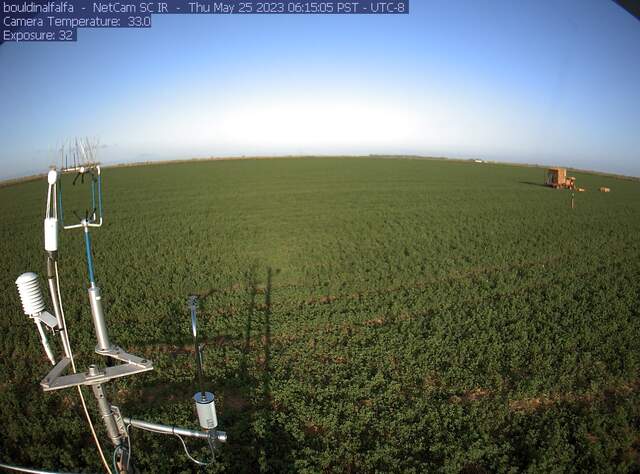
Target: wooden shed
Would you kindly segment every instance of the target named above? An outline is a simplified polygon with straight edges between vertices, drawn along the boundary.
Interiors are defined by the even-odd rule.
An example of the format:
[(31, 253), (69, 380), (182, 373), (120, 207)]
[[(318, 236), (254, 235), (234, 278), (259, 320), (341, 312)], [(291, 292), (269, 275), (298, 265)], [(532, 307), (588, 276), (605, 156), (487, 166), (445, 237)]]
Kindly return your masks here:
[(575, 189), (575, 177), (567, 177), (567, 172), (566, 168), (548, 168), (545, 173), (545, 185), (555, 188)]
[(545, 185), (550, 186), (555, 188), (563, 186), (566, 178), (566, 168), (550, 168), (546, 170), (545, 179)]

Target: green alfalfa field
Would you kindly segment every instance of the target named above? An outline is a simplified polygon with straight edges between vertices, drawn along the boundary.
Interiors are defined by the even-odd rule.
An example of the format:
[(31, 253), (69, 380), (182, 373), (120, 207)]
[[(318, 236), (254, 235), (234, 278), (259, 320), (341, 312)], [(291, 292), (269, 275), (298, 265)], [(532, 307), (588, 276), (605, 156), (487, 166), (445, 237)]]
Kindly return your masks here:
[[(585, 193), (577, 193), (571, 210), (571, 192), (544, 188), (542, 168), (436, 160), (323, 158), (192, 162), (104, 169), (105, 225), (93, 233), (96, 270), (112, 340), (130, 352), (153, 359), (155, 371), (115, 381), (107, 387), (108, 398), (128, 416), (196, 428), (193, 400), (195, 368), (187, 296), (199, 294), (207, 389), (216, 393), (219, 423), (229, 436), (210, 472), (639, 472), (640, 460), (640, 181), (574, 172)], [(45, 178), (0, 188), (0, 461), (49, 469), (96, 472), (101, 469), (75, 390), (44, 394), (38, 384), (49, 368), (32, 322), (22, 313), (14, 282), (23, 271), (45, 272), (41, 233), (47, 183)], [(87, 280), (81, 231), (64, 231), (60, 237), (61, 286), (71, 340), (80, 368), (98, 360), (86, 294)], [(177, 439), (131, 429), (133, 459), (140, 472), (197, 472), (187, 460)], [(108, 457), (112, 454), (89, 391), (85, 391)], [(203, 443), (188, 441), (194, 456), (207, 459)], [(609, 194), (597, 192), (600, 185), (612, 188)]]

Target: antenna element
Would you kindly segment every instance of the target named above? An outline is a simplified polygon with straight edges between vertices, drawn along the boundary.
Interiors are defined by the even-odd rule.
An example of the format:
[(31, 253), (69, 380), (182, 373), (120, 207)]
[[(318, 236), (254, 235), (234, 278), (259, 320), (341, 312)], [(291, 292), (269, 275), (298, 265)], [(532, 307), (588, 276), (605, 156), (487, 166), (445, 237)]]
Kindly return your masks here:
[(204, 388), (202, 361), (202, 351), (203, 347), (199, 343), (197, 331), (197, 316), (196, 312), (197, 306), (197, 296), (189, 296), (188, 302), (191, 312), (191, 319), (192, 333), (194, 340), (195, 353), (196, 361), (197, 379), (199, 390), (193, 397), (196, 403), (196, 408), (199, 420), (200, 426), (207, 430), (214, 430), (218, 425), (215, 407), (215, 396), (210, 392), (206, 392)]

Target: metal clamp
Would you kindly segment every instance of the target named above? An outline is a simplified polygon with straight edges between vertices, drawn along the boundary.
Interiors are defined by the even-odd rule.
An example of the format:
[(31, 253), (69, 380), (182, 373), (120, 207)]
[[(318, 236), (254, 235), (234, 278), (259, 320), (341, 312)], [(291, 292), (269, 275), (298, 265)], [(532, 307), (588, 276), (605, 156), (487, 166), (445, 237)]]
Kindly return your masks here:
[(153, 370), (153, 362), (140, 358), (138, 363), (132, 362), (112, 367), (107, 367), (101, 370), (94, 366), (91, 366), (88, 372), (79, 373), (63, 376), (59, 376), (69, 364), (70, 360), (65, 357), (58, 363), (40, 383), (44, 391), (51, 391), (81, 385), (91, 386), (104, 383), (113, 379)]

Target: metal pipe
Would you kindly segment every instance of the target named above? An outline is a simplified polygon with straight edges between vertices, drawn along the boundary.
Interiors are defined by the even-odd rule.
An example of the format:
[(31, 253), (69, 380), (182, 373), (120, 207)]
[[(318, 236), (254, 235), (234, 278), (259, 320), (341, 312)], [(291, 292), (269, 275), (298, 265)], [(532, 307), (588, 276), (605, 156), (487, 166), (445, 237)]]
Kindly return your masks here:
[(60, 305), (56, 285), (55, 278), (54, 259), (49, 255), (47, 258), (47, 280), (49, 291), (51, 297), (53, 310), (56, 317), (58, 324), (58, 326), (61, 330), (63, 327), (62, 318), (60, 309)]
[(183, 436), (199, 438), (208, 438), (209, 434), (204, 431), (198, 431), (174, 426), (170, 426), (134, 419), (127, 417), (123, 417), (124, 422), (134, 427), (151, 431), (172, 435), (177, 434)]
[[(120, 446), (122, 443), (122, 435), (119, 431), (117, 425), (113, 411), (104, 394), (104, 392), (101, 384), (96, 384), (91, 386), (98, 403), (99, 411), (102, 417), (106, 427), (108, 435), (114, 446)], [(94, 365), (93, 371), (96, 370)]]
[(111, 349), (111, 346), (108, 334), (105, 320), (101, 302), (101, 296), (100, 287), (93, 286), (88, 289), (91, 312), (96, 334), (98, 344), (97, 345), (99, 351), (107, 351)]
[[(211, 432), (193, 430), (174, 426), (170, 426), (133, 419), (129, 417), (123, 417), (125, 424), (138, 428), (163, 434), (178, 435), (205, 439), (211, 437)], [(219, 442), (227, 442), (227, 437), (226, 432), (219, 431), (215, 431), (215, 436)]]
[(60, 300), (55, 275), (55, 258), (50, 254), (47, 258), (47, 280), (53, 308), (58, 324), (59, 331), (65, 333), (61, 338), (64, 352), (67, 358), (71, 358), (71, 353), (69, 345), (67, 344), (66, 329), (62, 315)]

